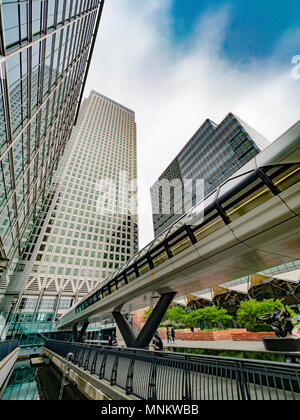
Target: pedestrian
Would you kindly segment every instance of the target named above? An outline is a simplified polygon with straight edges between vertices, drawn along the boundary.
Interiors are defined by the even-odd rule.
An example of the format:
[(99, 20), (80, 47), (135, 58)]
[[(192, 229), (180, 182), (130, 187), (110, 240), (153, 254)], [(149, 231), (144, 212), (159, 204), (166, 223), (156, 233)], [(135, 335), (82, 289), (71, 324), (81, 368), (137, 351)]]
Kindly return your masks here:
[(112, 346), (117, 346), (118, 345), (117, 340), (115, 335), (114, 334), (112, 341)]
[(157, 331), (154, 336), (153, 342), (152, 343), (152, 347), (157, 351), (161, 351), (163, 348), (163, 343)]
[(173, 327), (171, 330), (171, 335), (172, 341), (174, 344), (175, 340), (175, 331)]
[(170, 343), (171, 341), (171, 334), (168, 326), (167, 329), (167, 342)]

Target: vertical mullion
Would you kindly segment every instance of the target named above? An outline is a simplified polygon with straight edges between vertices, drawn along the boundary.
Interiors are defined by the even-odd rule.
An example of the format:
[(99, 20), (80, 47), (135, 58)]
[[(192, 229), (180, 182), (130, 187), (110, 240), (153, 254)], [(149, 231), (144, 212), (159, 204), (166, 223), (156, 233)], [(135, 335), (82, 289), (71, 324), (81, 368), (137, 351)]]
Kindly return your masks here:
[[(32, 111), (31, 113), (32, 107), (32, 78), (31, 80), (32, 74), (32, 47), (30, 46), (27, 50), (27, 118), (30, 122)], [(29, 215), (30, 209), (30, 191), (31, 193), (30, 184), (30, 166), (31, 144), (31, 123), (29, 123), (26, 130), (27, 136), (27, 168), (28, 166), (27, 175), (27, 212)], [(28, 42), (32, 42), (32, 0), (26, 4), (27, 16), (27, 36)]]
[[(3, 103), (4, 117), (6, 126), (7, 144), (11, 145), (13, 140), (12, 135), (11, 111), (10, 100), (10, 93), (8, 81), (7, 60), (4, 60), (1, 64), (1, 78), (3, 98)], [(15, 185), (16, 187), (14, 166), (13, 149), (11, 146), (8, 151), (9, 170), (10, 174), (12, 195), (13, 204), (15, 221), (16, 221), (16, 234), (18, 242), (18, 247), (20, 250), (20, 236), (18, 218), (18, 212), (16, 196)], [(1, 30), (0, 45), (0, 54), (5, 57), (6, 55), (5, 38)], [(0, 27), (4, 29), (3, 20), (2, 8), (0, 14)], [(13, 230), (11, 230), (11, 235), (13, 235)], [(15, 238), (12, 236), (13, 242)]]

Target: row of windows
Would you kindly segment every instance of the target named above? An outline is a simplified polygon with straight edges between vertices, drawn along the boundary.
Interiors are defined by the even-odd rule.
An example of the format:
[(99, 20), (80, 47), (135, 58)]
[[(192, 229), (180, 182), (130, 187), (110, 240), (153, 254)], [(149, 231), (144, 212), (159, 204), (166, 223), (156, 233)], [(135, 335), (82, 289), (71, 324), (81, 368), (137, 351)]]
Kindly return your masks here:
[[(85, 11), (97, 7), (97, 0), (86, 0), (83, 2), (71, 2), (71, 0), (67, 0), (58, 2), (58, 10), (56, 22), (54, 20), (56, 3), (55, 0), (49, 0), (46, 5), (43, 1), (36, 1), (32, 3), (32, 19), (29, 26), (27, 18), (29, 11), (29, 7), (27, 2), (22, 2), (18, 3), (12, 2), (7, 2), (2, 5), (3, 13), (3, 23), (7, 49), (11, 49), (19, 45), (29, 42), (28, 36), (34, 39), (44, 35), (46, 29), (46, 32), (50, 32), (56, 28), (54, 27), (60, 27), (66, 20), (69, 21), (74, 19)], [(44, 15), (47, 15), (47, 28), (44, 27)], [(65, 13), (63, 13), (64, 2), (66, 5)], [(29, 35), (29, 27), (31, 31)]]
[[(39, 297), (22, 297), (22, 299), (19, 308), (21, 310), (53, 310), (55, 306), (57, 299), (58, 298), (52, 297), (43, 297), (40, 304), (39, 308), (37, 308), (38, 298)], [(72, 298), (60, 298), (58, 306), (58, 309), (68, 309), (71, 307), (73, 300)], [(29, 321), (30, 323), (31, 319), (32, 318), (27, 318), (27, 322)], [(36, 318), (35, 321), (37, 320), (41, 320), (41, 318)], [(23, 317), (23, 320), (26, 321), (26, 317)]]
[[(107, 277), (107, 270), (115, 270), (119, 268), (126, 260), (125, 256), (123, 255), (120, 262), (105, 262), (101, 263), (97, 260), (97, 264), (91, 264), (92, 261), (86, 261), (85, 265), (83, 260), (78, 263), (79, 268), (69, 267), (63, 263), (63, 266), (56, 265), (54, 266), (41, 266), (38, 271), (34, 266), (32, 273), (38, 273), (42, 275), (48, 274), (52, 276), (56, 275), (60, 276), (64, 275), (68, 277), (75, 278), (79, 277), (84, 279), (89, 278), (94, 279), (103, 278)], [(98, 269), (94, 269), (98, 267)]]

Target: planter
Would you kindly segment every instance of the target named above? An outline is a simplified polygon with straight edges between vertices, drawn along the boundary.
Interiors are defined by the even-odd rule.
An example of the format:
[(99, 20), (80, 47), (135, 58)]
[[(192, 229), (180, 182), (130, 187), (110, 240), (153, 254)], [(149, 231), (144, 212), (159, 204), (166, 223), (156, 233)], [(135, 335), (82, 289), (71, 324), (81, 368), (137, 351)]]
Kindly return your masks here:
[[(193, 333), (190, 329), (175, 330), (175, 340), (190, 341), (211, 341), (232, 340), (232, 333), (244, 333), (248, 331), (245, 329), (233, 329), (214, 331), (202, 331), (196, 327)], [(166, 329), (162, 329), (164, 328), (158, 330), (161, 338), (166, 340)]]
[(246, 330), (242, 332), (238, 331), (232, 331), (231, 336), (233, 341), (259, 341), (263, 340), (264, 337), (270, 337), (275, 338), (275, 333), (273, 332), (249, 332)]
[(266, 337), (268, 338), (263, 338), (263, 343), (266, 350), (272, 351), (283, 352), (283, 353), (288, 352), (300, 352), (300, 337), (290, 337), (284, 338), (278, 337), (270, 338)]

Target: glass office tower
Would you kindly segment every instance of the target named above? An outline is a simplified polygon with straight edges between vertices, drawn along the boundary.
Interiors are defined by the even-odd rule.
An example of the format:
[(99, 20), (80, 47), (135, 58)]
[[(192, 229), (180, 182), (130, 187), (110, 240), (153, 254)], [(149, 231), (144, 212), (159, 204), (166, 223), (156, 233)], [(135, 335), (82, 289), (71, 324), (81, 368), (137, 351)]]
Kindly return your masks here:
[[(199, 201), (196, 194), (196, 180), (204, 180), (204, 197), (208, 194), (267, 146), (269, 142), (261, 135), (230, 112), (225, 119), (218, 125), (208, 119), (204, 123), (197, 131), (177, 156), (171, 163), (151, 188), (151, 196), (153, 215), (154, 234), (157, 236), (170, 226)], [(177, 180), (182, 187), (182, 193), (175, 194), (176, 185), (173, 183), (168, 194), (164, 192), (163, 180), (170, 181)]]
[(3, 269), (7, 268), (0, 279), (0, 295), (5, 291), (16, 263), (22, 254), (39, 213), (49, 198), (49, 188), (53, 171), (69, 137), (78, 111), (102, 11), (104, 0), (80, 0), (4, 1), (0, 4), (0, 52), (1, 72), (0, 95), (0, 261)]
[[(130, 204), (135, 203), (136, 191), (130, 187), (130, 181), (135, 180), (137, 175), (135, 114), (131, 110), (96, 92), (92, 91), (81, 107), (78, 120), (53, 178), (49, 199), (40, 213), (36, 225), (18, 266), (19, 275), (25, 279), (25, 286), (16, 308), (21, 313), (39, 312), (39, 320), (58, 318), (70, 305), (89, 292), (138, 251), (138, 231), (136, 210)], [(106, 208), (104, 213), (103, 208), (104, 202)]]

